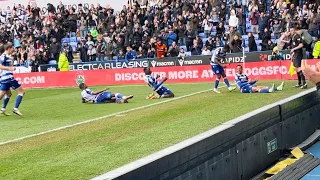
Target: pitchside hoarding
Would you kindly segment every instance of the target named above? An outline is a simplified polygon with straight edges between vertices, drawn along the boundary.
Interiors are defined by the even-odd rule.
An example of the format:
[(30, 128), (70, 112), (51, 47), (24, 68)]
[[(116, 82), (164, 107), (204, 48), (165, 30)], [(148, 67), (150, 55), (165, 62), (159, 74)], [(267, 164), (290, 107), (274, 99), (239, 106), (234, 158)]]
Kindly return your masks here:
[[(210, 65), (211, 56), (192, 56), (181, 59), (177, 58), (149, 59), (137, 60), (128, 62), (118, 61), (104, 61), (98, 62), (76, 63), (70, 63), (70, 71), (77, 70), (90, 70), (107, 69), (130, 68), (156, 67), (184, 66), (205, 65)], [(245, 62), (260, 62), (267, 61), (273, 53), (270, 51), (263, 52), (245, 53)], [(242, 53), (234, 53), (232, 54), (228, 54), (226, 60), (222, 63), (242, 63), (244, 60)], [(58, 71), (58, 65), (40, 65), (40, 72), (50, 71), (50, 72), (54, 71)], [(290, 51), (283, 51), (284, 56), (286, 60), (291, 59)]]
[[(67, 71), (69, 72), (45, 72), (27, 73), (15, 74), (16, 79), (22, 83), (25, 88), (39, 88), (62, 87), (71, 87), (76, 86), (80, 83), (84, 82), (90, 86), (103, 85), (117, 85), (140, 84), (144, 84), (144, 74), (141, 68), (125, 68), (121, 69), (97, 70)], [(154, 76), (158, 74), (162, 77), (168, 77), (168, 83), (180, 83), (203, 82), (213, 82), (215, 78), (209, 65), (195, 65), (191, 66), (182, 66), (160, 67), (152, 68)], [(262, 80), (275, 79), (279, 79), (288, 80), (296, 77), (290, 77), (289, 72), (291, 61), (287, 60), (282, 61), (249, 62), (245, 63), (245, 73), (249, 76)], [(236, 73), (235, 68), (240, 63), (233, 63), (226, 68), (225, 71), (228, 78), (233, 81)], [(314, 69), (318, 60), (308, 60), (308, 62)]]

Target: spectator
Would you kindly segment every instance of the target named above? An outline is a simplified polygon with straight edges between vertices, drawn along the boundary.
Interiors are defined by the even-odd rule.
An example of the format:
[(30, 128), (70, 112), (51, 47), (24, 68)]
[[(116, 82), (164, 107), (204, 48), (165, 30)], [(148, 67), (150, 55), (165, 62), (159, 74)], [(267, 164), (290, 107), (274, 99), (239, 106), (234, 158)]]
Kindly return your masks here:
[(224, 32), (225, 34), (225, 29), (223, 24), (224, 23), (220, 22), (216, 29), (216, 36), (219, 37), (223, 37)]
[(211, 34), (205, 44), (205, 45), (210, 51), (214, 50), (212, 49), (215, 48), (215, 40), (214, 42), (213, 38)]
[(284, 60), (284, 57), (282, 53), (281, 54), (277, 46), (276, 46), (273, 48), (272, 55), (270, 58), (270, 60)]
[(283, 32), (279, 40), (278, 41), (277, 46), (280, 51), (285, 49), (287, 48), (289, 43), (290, 43), (290, 37), (288, 32), (284, 32), (284, 34)]
[(145, 58), (145, 53), (142, 47), (141, 46), (138, 48), (137, 55), (137, 59), (141, 59)]
[[(267, 27), (268, 29), (268, 25), (269, 17), (267, 16), (265, 16), (264, 12), (261, 12), (259, 17), (258, 20), (259, 32), (264, 31)], [(260, 40), (261, 38), (262, 40), (262, 35), (265, 33), (261, 32), (263, 33), (259, 33)]]
[(211, 32), (213, 25), (211, 21), (210, 23), (210, 16), (208, 15), (207, 14), (206, 19), (203, 20), (202, 26), (204, 29), (204, 33), (206, 38), (208, 38), (211, 33)]
[(86, 45), (85, 44), (85, 40), (82, 40), (79, 44), (78, 42), (77, 49), (77, 50), (80, 54), (80, 62), (87, 62), (89, 61), (89, 57), (87, 51), (88, 53), (88, 49)]
[(80, 28), (80, 36), (81, 38), (85, 38), (87, 34), (88, 30), (87, 21), (86, 21), (84, 16), (81, 16), (81, 18), (79, 22)]
[(63, 51), (67, 53), (67, 55), (66, 53), (69, 63), (72, 63), (73, 61), (73, 52), (72, 48), (67, 41), (65, 41), (63, 42), (62, 51)]
[(238, 20), (239, 28), (238, 30), (241, 35), (245, 35), (246, 33), (246, 14), (244, 13), (242, 8), (240, 8), (237, 15), (238, 16)]
[(51, 45), (50, 43), (49, 51), (50, 57), (57, 61), (58, 62), (59, 57), (59, 53), (61, 49), (61, 45), (58, 43), (56, 38), (53, 38), (52, 41)]
[(126, 58), (124, 53), (123, 50), (119, 50), (118, 57), (117, 55), (117, 60), (125, 60)]
[(185, 31), (186, 43), (187, 51), (190, 51), (193, 43), (194, 38), (195, 40), (195, 35), (194, 30), (193, 32), (190, 26), (187, 26), (187, 30)]
[(229, 26), (236, 28), (238, 27), (238, 24), (239, 20), (237, 16), (236, 15), (235, 10), (231, 10), (231, 12), (229, 20)]
[(98, 31), (97, 31), (95, 26), (92, 26), (90, 32), (91, 36), (92, 36), (94, 41), (98, 40), (97, 39), (98, 34), (99, 35)]
[(262, 30), (265, 30), (259, 34), (261, 34), (262, 43), (264, 44), (267, 44), (270, 39), (271, 41), (271, 33), (270, 33), (268, 28), (266, 28)]
[(106, 45), (105, 44), (106, 48), (105, 53), (107, 57), (108, 60), (113, 60), (113, 56), (115, 53), (115, 49), (113, 43), (112, 44), (111, 39), (108, 39)]
[(169, 33), (167, 38), (168, 46), (171, 46), (173, 42), (176, 42), (177, 40), (177, 36), (173, 31), (172, 29), (169, 29)]
[(234, 35), (232, 40), (231, 41), (229, 45), (231, 52), (234, 53), (242, 52), (242, 40), (240, 39), (238, 35)]
[(191, 49), (191, 55), (196, 55), (194, 56), (201, 55), (202, 51), (201, 53), (201, 47), (198, 45), (198, 41), (196, 40), (194, 40), (193, 45)]
[(156, 54), (157, 58), (161, 59), (164, 58), (167, 53), (167, 49), (166, 45), (162, 42), (162, 40), (158, 38), (156, 45), (155, 43), (156, 50)]
[(308, 31), (312, 37), (317, 37), (318, 35), (318, 28), (314, 14), (315, 13), (310, 13), (310, 15), (308, 17), (307, 21), (308, 27)]
[(249, 52), (257, 51), (257, 45), (255, 39), (255, 37), (251, 34), (253, 33), (248, 33), (248, 42), (249, 46), (248, 44), (249, 48)]
[(88, 49), (88, 52), (87, 53), (89, 57), (89, 61), (96, 61), (97, 59), (97, 53), (96, 48), (92, 45), (90, 45)]
[(252, 28), (252, 32), (255, 34), (259, 33), (259, 32), (258, 17), (256, 11), (251, 11), (251, 13), (249, 19), (251, 22)]
[(214, 46), (212, 47), (216, 48), (220, 47), (224, 47), (224, 43), (221, 41), (220, 37), (216, 37), (216, 38), (214, 42)]
[(274, 22), (273, 27), (272, 25), (273, 29), (274, 35), (276, 39), (279, 39), (281, 35), (281, 27), (282, 29), (281, 25), (280, 25), (278, 20), (276, 19)]
[(148, 58), (155, 58), (156, 57), (156, 53), (154, 48), (150, 48), (149, 50), (148, 48), (147, 57)]
[(99, 61), (103, 61), (104, 60), (106, 48), (102, 41), (101, 40), (97, 42), (97, 50), (96, 48), (97, 54), (96, 52), (97, 56), (97, 60)]
[(268, 51), (273, 50), (273, 49), (275, 46), (270, 39), (269, 41), (268, 39), (267, 43), (261, 43), (261, 51)]
[(168, 54), (169, 57), (177, 57), (179, 53), (179, 48), (176, 43), (177, 42), (173, 42), (171, 46), (169, 47)]
[(127, 52), (125, 58), (126, 61), (134, 61), (137, 57), (136, 52), (129, 46), (126, 48)]
[(212, 55), (211, 51), (209, 50), (207, 46), (205, 46), (203, 52), (202, 50), (202, 55)]
[(179, 59), (183, 59), (187, 56), (185, 52), (184, 48), (180, 48), (180, 50), (178, 56)]

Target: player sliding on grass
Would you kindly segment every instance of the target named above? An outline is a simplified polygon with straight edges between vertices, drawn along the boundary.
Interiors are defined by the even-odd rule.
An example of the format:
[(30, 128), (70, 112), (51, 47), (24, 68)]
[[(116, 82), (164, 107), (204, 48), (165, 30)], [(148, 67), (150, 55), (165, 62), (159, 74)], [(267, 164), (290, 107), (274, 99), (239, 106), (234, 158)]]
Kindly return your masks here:
[(166, 80), (167, 82), (167, 78), (165, 78), (160, 82), (158, 82), (158, 80), (160, 77), (158, 74), (156, 78), (155, 79), (152, 75), (152, 72), (150, 68), (149, 67), (145, 67), (147, 68), (144, 68), (145, 78), (145, 82), (158, 94), (155, 94), (151, 93), (148, 97), (147, 95), (147, 99), (151, 99), (166, 98), (170, 98), (174, 97), (174, 93), (173, 95), (172, 91), (165, 87), (164, 88), (163, 84)]
[(231, 87), (229, 82), (226, 76), (224, 69), (226, 66), (222, 64), (222, 61), (226, 59), (226, 53), (223, 47), (222, 47), (215, 49), (212, 56), (210, 64), (211, 64), (212, 70), (216, 77), (215, 83), (213, 91), (217, 93), (221, 93), (218, 89), (218, 87), (221, 77), (223, 78), (225, 83), (230, 91), (232, 91), (236, 89), (236, 87)]
[(78, 87), (82, 90), (81, 94), (82, 98), (82, 103), (86, 103), (87, 102), (100, 104), (103, 103), (117, 103), (121, 104), (124, 103), (128, 103), (128, 100), (133, 98), (133, 96), (132, 95), (128, 96), (125, 96), (119, 93), (114, 94), (110, 92), (106, 92), (110, 89), (109, 88), (103, 89), (104, 90), (93, 92), (95, 91), (90, 90), (86, 84), (82, 83)]
[(236, 69), (237, 73), (235, 77), (235, 81), (241, 93), (271, 93), (277, 91), (282, 91), (284, 86), (284, 82), (282, 82), (280, 86), (277, 87), (276, 88), (274, 83), (271, 87), (265, 86), (257, 86), (256, 84), (258, 80), (250, 80), (247, 75), (243, 74), (243, 67), (240, 65), (238, 65)]

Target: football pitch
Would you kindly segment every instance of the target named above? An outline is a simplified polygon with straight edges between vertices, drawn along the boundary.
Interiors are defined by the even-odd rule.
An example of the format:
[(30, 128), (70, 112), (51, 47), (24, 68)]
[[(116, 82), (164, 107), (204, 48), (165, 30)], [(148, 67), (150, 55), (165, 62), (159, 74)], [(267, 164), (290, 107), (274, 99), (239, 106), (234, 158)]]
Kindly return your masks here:
[[(11, 180), (24, 179), (32, 180), (55, 179), (89, 179), (142, 157), (146, 156), (217, 126), (222, 123), (261, 107), (298, 93), (303, 90), (292, 88), (296, 81), (286, 81), (285, 91), (268, 94), (242, 94), (238, 91), (228, 92), (226, 88), (221, 88), (222, 94), (216, 94), (210, 90), (214, 84), (210, 83), (188, 84), (166, 84), (176, 95), (175, 99), (146, 100), (146, 96), (153, 91), (146, 85), (126, 86), (110, 86), (110, 91), (114, 93), (120, 92), (126, 95), (132, 94), (136, 96), (127, 104), (82, 104), (79, 88), (43, 89), (28, 89), (20, 109), (24, 116), (0, 116), (0, 180)], [(272, 85), (271, 81), (260, 81), (259, 85)], [(9, 103), (8, 110), (13, 108), (14, 98)], [(92, 87), (91, 90), (98, 90), (105, 87)], [(9, 142), (18, 138), (23, 138), (19, 141)], [(281, 81), (274, 81), (278, 86)], [(76, 127), (72, 125), (79, 123)], [(42, 133), (53, 130), (49, 133)], [(28, 138), (22, 137), (33, 136)]]

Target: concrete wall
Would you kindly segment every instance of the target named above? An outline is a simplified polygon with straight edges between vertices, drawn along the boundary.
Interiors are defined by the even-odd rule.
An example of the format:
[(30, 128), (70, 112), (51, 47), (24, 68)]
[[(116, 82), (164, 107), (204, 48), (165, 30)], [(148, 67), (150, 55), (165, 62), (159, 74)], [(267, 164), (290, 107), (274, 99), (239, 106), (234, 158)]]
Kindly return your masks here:
[(271, 165), (277, 161), (283, 154), (283, 150), (297, 145), (310, 136), (320, 126), (320, 108), (319, 93), (312, 89), (273, 104), (264, 107), (225, 123), (213, 129), (149, 156), (141, 159), (95, 178), (95, 180), (108, 179), (131, 180), (167, 180), (171, 179), (180, 180), (247, 180)]

